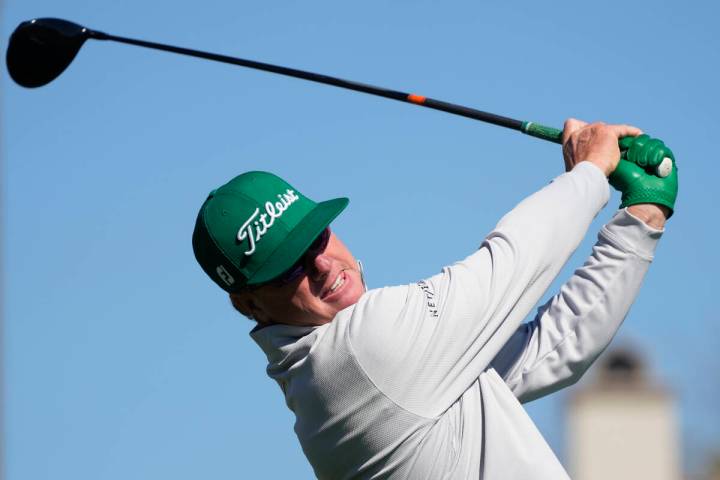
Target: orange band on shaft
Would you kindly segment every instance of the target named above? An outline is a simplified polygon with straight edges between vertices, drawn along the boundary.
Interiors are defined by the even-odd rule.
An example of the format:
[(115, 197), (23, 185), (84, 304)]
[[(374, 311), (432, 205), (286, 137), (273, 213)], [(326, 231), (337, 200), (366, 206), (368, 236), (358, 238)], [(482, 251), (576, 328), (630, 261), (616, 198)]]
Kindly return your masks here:
[(410, 94), (407, 96), (407, 100), (413, 103), (420, 104), (424, 104), (427, 97), (415, 94)]

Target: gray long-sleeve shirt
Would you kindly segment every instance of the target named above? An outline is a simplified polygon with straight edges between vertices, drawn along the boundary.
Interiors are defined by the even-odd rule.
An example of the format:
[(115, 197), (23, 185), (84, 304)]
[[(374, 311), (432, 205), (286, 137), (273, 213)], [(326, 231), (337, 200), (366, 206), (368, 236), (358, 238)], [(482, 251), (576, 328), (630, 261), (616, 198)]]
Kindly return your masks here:
[(521, 324), (582, 239), (593, 218), (608, 200), (609, 191), (606, 178), (593, 164), (582, 163), (526, 199), (504, 217), (475, 253), (432, 277), (413, 284), (371, 290), (327, 324), (316, 327), (277, 325), (256, 329), (250, 334), (268, 356), (268, 375), (278, 382), (296, 419), (295, 432), (317, 476), (322, 479), (378, 478), (391, 479), (563, 479), (567, 474), (519, 403), (540, 397), (576, 381), (611, 340), (637, 294), (660, 234), (622, 209), (601, 231), (590, 258), (540, 311), (533, 322)]

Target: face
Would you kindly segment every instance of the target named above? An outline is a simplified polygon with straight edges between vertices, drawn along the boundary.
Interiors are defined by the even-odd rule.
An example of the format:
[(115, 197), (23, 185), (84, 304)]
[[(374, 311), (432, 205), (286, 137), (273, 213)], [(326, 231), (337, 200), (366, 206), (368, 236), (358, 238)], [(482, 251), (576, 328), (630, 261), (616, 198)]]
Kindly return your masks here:
[(231, 295), (232, 302), (242, 313), (249, 314), (261, 324), (280, 323), (294, 325), (320, 325), (330, 322), (340, 310), (355, 304), (364, 292), (364, 286), (356, 260), (335, 234), (331, 232), (327, 247), (314, 258), (307, 258), (305, 266), (306, 274), (288, 284), (280, 286), (266, 285), (250, 291)]

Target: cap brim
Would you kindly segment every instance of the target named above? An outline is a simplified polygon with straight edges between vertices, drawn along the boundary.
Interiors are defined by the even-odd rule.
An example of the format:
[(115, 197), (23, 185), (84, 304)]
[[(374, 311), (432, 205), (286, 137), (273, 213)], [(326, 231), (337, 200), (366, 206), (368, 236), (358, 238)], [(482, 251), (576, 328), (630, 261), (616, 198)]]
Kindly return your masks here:
[(323, 231), (346, 207), (350, 203), (348, 198), (338, 198), (318, 203), (303, 219), (269, 257), (265, 263), (247, 280), (247, 285), (256, 285), (270, 281), (282, 274), (295, 264), (314, 241)]

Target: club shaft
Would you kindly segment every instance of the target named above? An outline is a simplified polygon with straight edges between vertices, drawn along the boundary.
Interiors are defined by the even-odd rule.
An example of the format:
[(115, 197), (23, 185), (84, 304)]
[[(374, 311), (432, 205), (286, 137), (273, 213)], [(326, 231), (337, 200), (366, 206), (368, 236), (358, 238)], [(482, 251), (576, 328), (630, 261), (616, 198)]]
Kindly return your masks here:
[(418, 95), (385, 88), (307, 71), (280, 66), (272, 64), (164, 44), (117, 36), (97, 31), (88, 31), (90, 38), (101, 40), (108, 40), (205, 59), (236, 65), (325, 84), (418, 105), (508, 128), (519, 131), (538, 138), (560, 144), (562, 131), (531, 122), (522, 121), (460, 105)]

